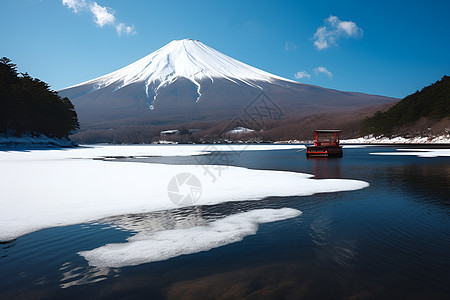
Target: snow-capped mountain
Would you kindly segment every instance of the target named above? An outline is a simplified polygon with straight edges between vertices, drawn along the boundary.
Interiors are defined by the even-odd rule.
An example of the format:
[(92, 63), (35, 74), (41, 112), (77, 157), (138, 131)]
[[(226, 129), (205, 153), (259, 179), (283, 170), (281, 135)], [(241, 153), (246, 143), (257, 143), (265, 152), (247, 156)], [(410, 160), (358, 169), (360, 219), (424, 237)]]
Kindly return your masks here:
[(75, 105), (82, 125), (97, 124), (124, 123), (199, 120), (223, 118), (230, 118), (246, 107), (256, 97), (263, 92), (283, 110), (289, 113), (305, 113), (322, 110), (343, 109), (352, 105), (356, 108), (390, 102), (392, 98), (355, 93), (341, 92), (303, 84), (271, 74), (236, 60), (196, 40), (186, 39), (173, 41), (158, 50), (123, 68), (106, 75), (60, 90), (59, 95), (69, 97)]
[[(280, 80), (284, 81), (293, 82), (293, 81), (273, 75), (238, 61), (221, 53), (213, 48), (209, 47), (197, 40), (187, 39), (182, 40), (174, 40), (165, 46), (143, 58), (121, 69), (106, 75), (74, 86), (70, 88), (86, 85), (91, 85), (93, 90), (104, 88), (110, 86), (114, 86), (114, 91), (135, 83), (138, 83), (142, 85), (150, 102), (156, 101), (159, 91), (173, 83), (178, 79), (185, 78), (194, 84), (197, 88), (197, 102), (200, 98), (202, 89), (200, 82), (204, 80), (210, 80), (213, 84), (215, 79), (225, 79), (237, 84), (241, 82), (250, 86), (260, 88), (257, 83), (259, 81), (273, 83)], [(149, 108), (153, 108), (150, 103)]]

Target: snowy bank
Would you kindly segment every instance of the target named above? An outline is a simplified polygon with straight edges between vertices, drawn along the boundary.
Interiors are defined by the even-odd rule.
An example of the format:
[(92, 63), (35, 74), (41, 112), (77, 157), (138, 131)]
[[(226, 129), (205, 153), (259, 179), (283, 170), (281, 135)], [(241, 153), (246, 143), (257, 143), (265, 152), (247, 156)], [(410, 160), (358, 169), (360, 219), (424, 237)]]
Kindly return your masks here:
[(75, 147), (78, 145), (71, 140), (67, 138), (55, 138), (57, 137), (50, 138), (44, 135), (33, 136), (31, 135), (23, 135), (19, 137), (8, 135), (0, 135), (0, 150), (7, 149), (27, 149), (50, 148), (64, 148)]
[[(369, 186), (367, 182), (344, 179), (312, 179), (313, 175), (280, 171), (254, 170), (239, 167), (186, 165), (170, 165), (127, 162), (116, 162), (87, 159), (93, 157), (110, 155), (111, 151), (119, 155), (124, 153), (136, 155), (158, 152), (173, 147), (171, 154), (191, 146), (154, 146), (117, 146), (80, 149), (0, 152), (0, 236), (0, 240), (9, 240), (31, 232), (50, 227), (74, 224), (92, 221), (107, 217), (125, 214), (142, 213), (178, 208), (168, 193), (169, 182), (177, 175), (184, 173), (191, 174), (200, 181), (201, 194), (192, 205), (210, 205), (230, 201), (258, 200), (271, 196), (293, 196), (311, 195), (317, 193), (357, 190)], [(215, 170), (220, 169), (215, 182), (206, 174), (205, 169)], [(192, 193), (189, 186), (180, 184), (180, 193)], [(193, 149), (200, 152), (202, 148)]]
[(443, 136), (431, 137), (416, 137), (412, 138), (396, 137), (392, 138), (367, 136), (353, 139), (347, 139), (339, 141), (342, 144), (450, 144), (450, 135), (441, 135)]

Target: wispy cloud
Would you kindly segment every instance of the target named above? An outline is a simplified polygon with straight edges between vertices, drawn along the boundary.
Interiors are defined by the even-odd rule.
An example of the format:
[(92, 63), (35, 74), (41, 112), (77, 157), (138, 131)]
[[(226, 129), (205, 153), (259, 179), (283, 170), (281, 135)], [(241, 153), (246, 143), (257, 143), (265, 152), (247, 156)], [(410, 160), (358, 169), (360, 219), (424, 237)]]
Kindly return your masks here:
[(94, 22), (101, 27), (102, 27), (107, 24), (110, 25), (114, 25), (116, 21), (116, 19), (114, 16), (114, 12), (109, 8), (98, 5), (95, 1), (89, 5), (89, 8), (94, 17)]
[(90, 1), (89, 0), (86, 4), (86, 0), (62, 0), (62, 4), (77, 13), (83, 10), (88, 10), (93, 16), (93, 20), (98, 26), (102, 28), (106, 25), (115, 27), (118, 35), (121, 36), (123, 32), (128, 35), (136, 34), (134, 29), (134, 25), (129, 26), (124, 23), (117, 21), (115, 17), (115, 11), (108, 7), (102, 6), (97, 3), (98, 2)]
[(293, 42), (287, 41), (285, 43), (285, 50), (287, 51), (292, 50), (296, 50), (297, 48), (297, 47)]
[(331, 46), (337, 46), (337, 41), (341, 38), (360, 38), (363, 34), (363, 30), (357, 26), (354, 22), (350, 21), (341, 21), (338, 17), (330, 15), (331, 16), (324, 20), (324, 25), (318, 28), (315, 33), (313, 38), (314, 42), (314, 46), (319, 50), (325, 49)]
[(128, 34), (127, 35), (133, 34), (137, 33), (134, 31), (134, 25), (130, 26), (127, 26), (123, 23), (119, 23), (116, 27), (117, 32), (120, 37), (122, 33)]
[(296, 79), (308, 78), (309, 80), (311, 77), (311, 75), (306, 72), (308, 71), (303, 71), (305, 70), (297, 72), (294, 75)]
[(71, 9), (75, 12), (73, 13), (77, 13), (81, 10), (86, 7), (86, 5), (85, 0), (62, 0), (62, 4), (70, 9)]
[(332, 73), (325, 68), (326, 67), (320, 66), (315, 68), (314, 67), (314, 72), (317, 76), (318, 75), (321, 73), (325, 74), (326, 75), (331, 79), (333, 77)]

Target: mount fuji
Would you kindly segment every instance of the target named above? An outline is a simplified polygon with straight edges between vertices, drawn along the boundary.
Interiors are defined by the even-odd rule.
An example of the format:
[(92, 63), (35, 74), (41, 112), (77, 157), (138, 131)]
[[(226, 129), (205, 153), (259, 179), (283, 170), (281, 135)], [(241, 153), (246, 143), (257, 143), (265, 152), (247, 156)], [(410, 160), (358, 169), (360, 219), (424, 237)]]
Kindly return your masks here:
[(82, 127), (110, 127), (114, 125), (139, 124), (156, 124), (202, 120), (224, 120), (235, 117), (262, 93), (267, 97), (288, 116), (308, 115), (315, 113), (351, 110), (393, 102), (398, 99), (352, 92), (343, 92), (300, 83), (271, 74), (236, 60), (196, 40), (185, 39), (174, 41), (139, 60), (123, 68), (106, 75), (57, 91), (61, 96), (69, 98), (75, 106)]

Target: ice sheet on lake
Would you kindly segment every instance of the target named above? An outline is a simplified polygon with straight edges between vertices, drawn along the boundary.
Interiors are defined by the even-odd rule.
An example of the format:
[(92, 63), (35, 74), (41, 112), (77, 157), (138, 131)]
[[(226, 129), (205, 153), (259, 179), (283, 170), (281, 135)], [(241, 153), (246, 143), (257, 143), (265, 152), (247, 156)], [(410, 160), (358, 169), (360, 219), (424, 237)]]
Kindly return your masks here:
[(280, 145), (268, 144), (264, 145), (230, 144), (223, 144), (219, 145), (109, 145), (83, 146), (78, 148), (47, 150), (19, 151), (21, 150), (0, 151), (0, 161), (25, 160), (44, 160), (75, 159), (103, 158), (108, 157), (143, 157), (166, 156), (183, 156), (204, 155), (216, 151), (234, 151), (238, 152), (245, 151), (287, 150), (290, 149), (304, 149), (305, 145)]
[(290, 208), (282, 208), (280, 209), (259, 209), (233, 215), (217, 220), (205, 225), (182, 229), (165, 230), (149, 234), (141, 233), (129, 238), (127, 243), (122, 243), (110, 244), (88, 251), (83, 251), (78, 253), (89, 261), (89, 265), (99, 267), (116, 267), (131, 266), (145, 263), (165, 260), (182, 255), (190, 254), (208, 250), (243, 240), (246, 236), (256, 234), (259, 224), (279, 221), (299, 216), (302, 213), (298, 210)]
[(400, 152), (387, 152), (371, 153), (369, 154), (376, 155), (405, 155), (423, 157), (449, 157), (450, 155), (450, 149), (398, 149), (396, 150)]
[[(107, 217), (125, 214), (142, 213), (179, 208), (169, 198), (167, 189), (170, 181), (179, 173), (189, 173), (197, 177), (201, 183), (201, 196), (194, 205), (210, 205), (231, 201), (258, 200), (271, 196), (299, 196), (317, 193), (357, 190), (369, 186), (367, 182), (344, 179), (312, 179), (312, 175), (292, 172), (259, 170), (255, 170), (238, 167), (207, 166), (211, 169), (218, 168), (221, 172), (214, 183), (205, 172), (205, 166), (191, 165), (171, 165), (125, 162), (114, 162), (86, 159), (67, 159), (78, 155), (78, 150), (14, 152), (0, 152), (0, 240), (10, 240), (25, 234), (45, 228), (75, 224), (93, 221)], [(102, 151), (96, 150), (98, 155), (105, 155)], [(10, 154), (13, 159), (6, 159)], [(117, 146), (119, 154), (121, 149)]]

